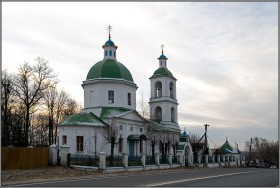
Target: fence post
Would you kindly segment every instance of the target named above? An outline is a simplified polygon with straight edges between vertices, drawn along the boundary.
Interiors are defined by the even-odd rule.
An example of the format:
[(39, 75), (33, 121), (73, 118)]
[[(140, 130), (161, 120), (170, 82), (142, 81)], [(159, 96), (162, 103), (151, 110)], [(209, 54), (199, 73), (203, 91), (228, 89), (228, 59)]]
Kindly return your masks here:
[(126, 170), (128, 167), (128, 154), (123, 154), (123, 164)]
[(172, 154), (169, 154), (169, 164), (172, 165)]
[(198, 158), (198, 162), (200, 165), (201, 161), (201, 155), (199, 155)]
[(66, 165), (67, 163), (67, 154), (69, 153), (70, 147), (71, 146), (63, 145), (61, 146), (60, 147), (60, 152), (59, 153), (61, 162), (60, 160), (60, 164), (62, 165)]
[(106, 168), (106, 153), (104, 152), (100, 152), (99, 155), (99, 169), (101, 170), (105, 170)]
[(53, 166), (53, 165), (57, 165), (57, 152), (58, 146), (54, 144), (52, 145), (50, 145), (49, 148), (49, 164)]
[(159, 166), (160, 165), (159, 154), (156, 154), (156, 164)]
[(205, 163), (204, 167), (208, 167), (208, 155), (205, 155), (205, 162), (204, 165)]
[(144, 155), (142, 155), (142, 159), (141, 159), (143, 167), (143, 170), (145, 170), (146, 162), (146, 156)]

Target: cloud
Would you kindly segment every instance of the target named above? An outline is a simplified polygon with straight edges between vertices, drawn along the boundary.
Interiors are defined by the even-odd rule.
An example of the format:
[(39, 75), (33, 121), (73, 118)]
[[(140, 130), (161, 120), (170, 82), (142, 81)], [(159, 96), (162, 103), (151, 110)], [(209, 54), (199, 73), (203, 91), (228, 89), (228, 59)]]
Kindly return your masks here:
[(225, 135), (234, 135), (232, 139), (244, 141), (245, 137), (249, 134), (253, 136), (262, 134), (272, 139), (277, 139), (278, 113), (278, 4), (273, 2), (243, 2), (217, 3), (195, 2), (179, 2), (173, 3), (167, 2), (123, 2), (119, 3), (105, 2), (35, 3), (3, 2), (3, 26), (3, 67), (9, 67), (15, 71), (19, 64), (26, 60), (32, 62), (36, 56), (42, 56), (49, 60), (51, 65), (59, 74), (61, 85), (83, 105), (83, 90), (81, 86), (91, 66), (103, 59), (103, 51), (102, 46), (108, 38), (106, 28), (109, 23), (113, 26), (112, 39), (118, 47), (117, 54), (117, 59), (129, 69), (138, 88), (137, 92), (139, 96), (143, 91), (145, 97), (150, 98), (150, 83), (149, 78), (158, 67), (158, 58), (161, 53), (160, 44), (165, 44), (164, 54), (169, 58), (167, 64), (169, 69), (177, 79), (177, 93), (179, 105), (179, 122), (181, 126), (193, 124), (201, 124), (208, 123), (223, 130)]

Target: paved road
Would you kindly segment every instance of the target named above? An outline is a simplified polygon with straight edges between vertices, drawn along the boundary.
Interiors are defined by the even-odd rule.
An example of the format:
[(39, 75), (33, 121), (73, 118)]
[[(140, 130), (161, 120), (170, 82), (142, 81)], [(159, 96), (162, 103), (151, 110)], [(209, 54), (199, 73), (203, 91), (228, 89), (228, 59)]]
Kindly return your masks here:
[(278, 169), (268, 169), (246, 168), (217, 168), (215, 169), (185, 169), (169, 172), (156, 172), (156, 171), (138, 174), (131, 174), (117, 175), (115, 174), (102, 177), (95, 177), (83, 179), (67, 180), (63, 180), (50, 182), (46, 182), (30, 184), (23, 184), (17, 186), (30, 187), (32, 186), (37, 187), (82, 187), (86, 186), (95, 187), (138, 187), (142, 186), (149, 187), (157, 186), (162, 187), (192, 187), (197, 186), (201, 187), (210, 186), (216, 187), (220, 186), (224, 187), (226, 186), (235, 187), (233, 186), (244, 187), (248, 186), (255, 187), (264, 187), (279, 186), (279, 173)]

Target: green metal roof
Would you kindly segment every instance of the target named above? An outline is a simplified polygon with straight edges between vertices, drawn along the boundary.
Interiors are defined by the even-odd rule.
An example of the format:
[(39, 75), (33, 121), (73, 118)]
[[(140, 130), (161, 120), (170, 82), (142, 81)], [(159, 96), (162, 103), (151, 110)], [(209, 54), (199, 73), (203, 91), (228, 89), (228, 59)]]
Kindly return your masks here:
[(108, 127), (108, 124), (106, 123), (94, 114), (90, 112), (90, 113), (81, 112), (81, 113), (74, 114), (70, 116), (67, 117), (64, 121), (59, 124), (62, 126), (84, 126), (101, 127)]
[(129, 70), (121, 63), (111, 59), (105, 59), (103, 60), (98, 62), (94, 65), (91, 68), (88, 73), (86, 80), (97, 78), (113, 78), (122, 79), (133, 82), (133, 79), (131, 74)]
[(159, 123), (155, 122), (156, 121), (149, 120), (148, 126), (148, 130), (151, 131), (167, 132), (171, 132), (178, 133), (177, 131), (167, 127), (165, 127)]
[(169, 76), (173, 77), (172, 73), (166, 68), (165, 67), (161, 67), (157, 69), (154, 73), (152, 77), (163, 76)]
[(220, 148), (220, 150), (224, 153), (228, 153), (228, 151), (233, 151), (233, 147), (231, 146), (227, 140), (226, 141)]
[(129, 109), (118, 107), (102, 107), (102, 109), (100, 117), (102, 119), (107, 118), (116, 117), (126, 112), (131, 111), (131, 109)]

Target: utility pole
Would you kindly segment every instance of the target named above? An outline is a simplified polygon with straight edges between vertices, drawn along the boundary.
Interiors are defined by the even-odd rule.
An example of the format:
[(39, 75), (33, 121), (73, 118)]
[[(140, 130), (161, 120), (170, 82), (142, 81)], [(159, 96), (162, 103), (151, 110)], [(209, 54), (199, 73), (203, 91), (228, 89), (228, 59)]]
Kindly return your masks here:
[(207, 135), (207, 127), (211, 125), (206, 124), (204, 125), (205, 127), (205, 136), (204, 149), (204, 153), (207, 154), (208, 154), (208, 148)]
[(251, 151), (252, 141), (252, 136), (250, 140), (251, 142), (250, 143), (249, 154), (249, 158), (248, 156), (249, 160), (248, 158), (249, 162), (250, 162), (250, 157)]

